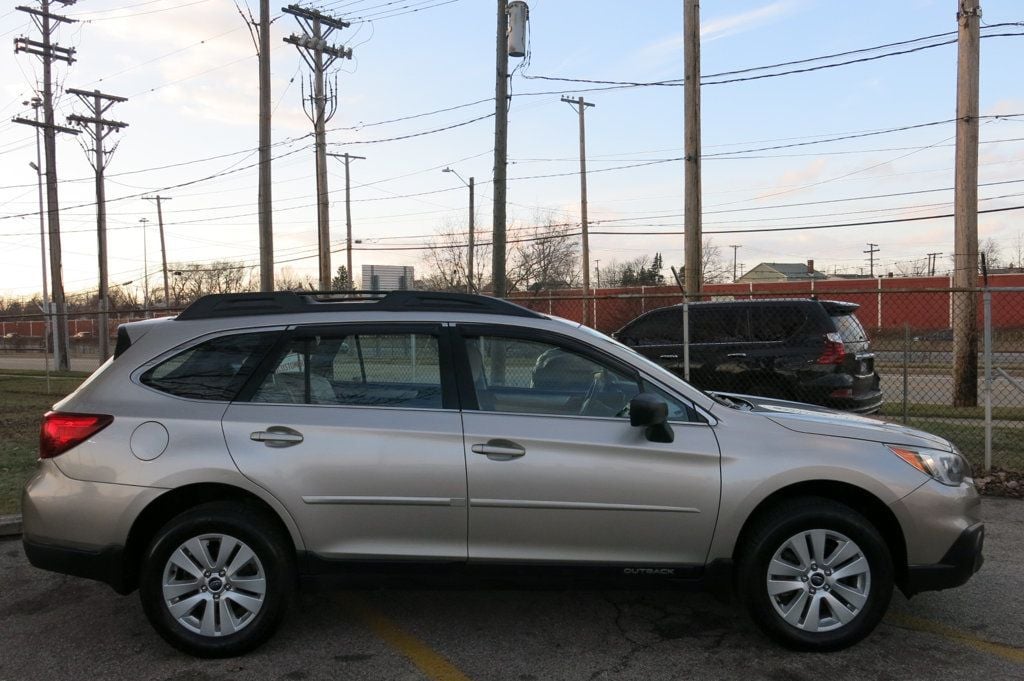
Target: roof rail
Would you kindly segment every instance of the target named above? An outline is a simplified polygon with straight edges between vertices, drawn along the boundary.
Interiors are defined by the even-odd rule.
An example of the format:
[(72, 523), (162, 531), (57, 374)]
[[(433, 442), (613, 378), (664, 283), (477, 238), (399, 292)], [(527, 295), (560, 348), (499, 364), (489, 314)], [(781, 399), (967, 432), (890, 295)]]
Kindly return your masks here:
[(361, 310), (374, 311), (471, 312), (543, 319), (541, 314), (502, 299), (480, 295), (425, 291), (325, 291), (213, 294), (201, 297), (176, 316), (177, 320), (191, 320), (243, 316)]

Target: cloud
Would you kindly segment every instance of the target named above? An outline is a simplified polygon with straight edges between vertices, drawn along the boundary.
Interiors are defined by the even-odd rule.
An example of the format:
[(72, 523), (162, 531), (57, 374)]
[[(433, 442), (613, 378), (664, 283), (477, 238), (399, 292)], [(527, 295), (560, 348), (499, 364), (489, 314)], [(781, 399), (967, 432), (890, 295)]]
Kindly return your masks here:
[[(707, 42), (735, 35), (764, 24), (793, 10), (800, 4), (800, 0), (778, 0), (769, 4), (741, 13), (703, 21), (701, 27), (701, 41)], [(683, 36), (681, 32), (647, 45), (638, 51), (637, 58), (649, 68), (654, 68), (668, 61), (681, 60), (684, 44)]]
[(770, 21), (793, 10), (798, 3), (793, 0), (781, 0), (746, 12), (702, 22), (700, 34), (702, 42), (706, 42), (734, 35), (745, 31)]

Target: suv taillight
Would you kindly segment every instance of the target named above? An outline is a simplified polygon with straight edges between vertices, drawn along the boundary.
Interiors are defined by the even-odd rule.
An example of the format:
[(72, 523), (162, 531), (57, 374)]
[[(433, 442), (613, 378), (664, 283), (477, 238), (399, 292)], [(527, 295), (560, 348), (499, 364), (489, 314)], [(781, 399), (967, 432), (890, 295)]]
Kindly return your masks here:
[(844, 344), (840, 335), (834, 332), (825, 334), (825, 345), (822, 353), (816, 361), (819, 364), (841, 364), (845, 361), (846, 353)]
[(113, 422), (113, 415), (65, 413), (52, 411), (44, 414), (40, 434), (40, 442), (39, 455), (41, 459), (53, 458), (60, 455), (91, 437)]

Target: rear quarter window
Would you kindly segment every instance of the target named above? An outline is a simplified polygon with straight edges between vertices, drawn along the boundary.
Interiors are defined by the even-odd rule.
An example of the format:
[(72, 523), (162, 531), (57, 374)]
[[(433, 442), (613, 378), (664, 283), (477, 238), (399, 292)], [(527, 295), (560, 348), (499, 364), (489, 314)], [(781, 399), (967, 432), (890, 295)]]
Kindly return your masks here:
[(851, 314), (833, 315), (832, 319), (844, 343), (852, 343), (867, 342), (868, 338), (865, 330), (855, 315)]
[(230, 401), (236, 396), (278, 336), (278, 332), (260, 332), (221, 336), (196, 345), (165, 360), (145, 372), (140, 379), (143, 384), (160, 391), (184, 398), (217, 401)]

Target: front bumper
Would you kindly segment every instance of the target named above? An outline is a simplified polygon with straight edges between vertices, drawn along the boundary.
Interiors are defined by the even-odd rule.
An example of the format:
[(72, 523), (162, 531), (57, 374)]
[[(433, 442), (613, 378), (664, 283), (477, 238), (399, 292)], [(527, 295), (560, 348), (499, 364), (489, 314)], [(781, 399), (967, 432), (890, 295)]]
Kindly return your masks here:
[(905, 581), (900, 588), (908, 597), (921, 592), (947, 589), (957, 587), (967, 582), (981, 567), (983, 563), (984, 524), (980, 522), (964, 530), (947, 552), (937, 564), (923, 565), (908, 565)]

